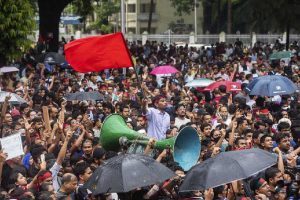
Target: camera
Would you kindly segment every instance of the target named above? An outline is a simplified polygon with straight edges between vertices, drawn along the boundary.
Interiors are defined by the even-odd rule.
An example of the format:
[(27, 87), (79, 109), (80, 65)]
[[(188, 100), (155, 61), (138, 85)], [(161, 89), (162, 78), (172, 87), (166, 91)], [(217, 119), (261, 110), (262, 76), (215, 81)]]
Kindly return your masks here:
[(292, 180), (291, 182), (278, 181), (275, 190), (279, 190), (284, 188), (286, 185), (287, 189), (287, 197), (294, 199), (299, 199), (300, 179), (300, 165), (297, 165), (297, 166), (293, 168), (287, 167), (286, 168), (285, 172), (291, 176)]

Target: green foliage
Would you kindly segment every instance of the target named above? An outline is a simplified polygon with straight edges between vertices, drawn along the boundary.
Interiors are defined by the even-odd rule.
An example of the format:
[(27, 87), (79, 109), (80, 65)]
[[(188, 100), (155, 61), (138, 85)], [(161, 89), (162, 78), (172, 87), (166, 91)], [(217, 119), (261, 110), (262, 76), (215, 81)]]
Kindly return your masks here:
[(94, 9), (93, 4), (94, 1), (92, 0), (74, 0), (72, 3), (72, 8), (74, 8), (74, 13), (77, 15), (81, 16), (83, 20), (85, 20), (87, 16), (93, 14)]
[(296, 30), (299, 30), (300, 21), (298, 20), (300, 15), (300, 6), (298, 1), (294, 0), (262, 0), (250, 0), (244, 1), (240, 0), (233, 5), (234, 7), (233, 20), (236, 26), (246, 26), (246, 31), (253, 31), (263, 33), (270, 31), (275, 32), (280, 32), (284, 31), (288, 22), (290, 23), (291, 27)]
[(95, 13), (96, 11), (97, 18), (94, 23), (93, 23), (86, 29), (90, 30), (94, 30), (99, 31), (103, 34), (109, 33), (113, 32), (113, 25), (108, 22), (109, 21), (108, 18), (114, 14), (119, 12), (120, 8), (120, 1), (116, 0), (111, 0), (109, 1), (105, 0), (107, 1), (102, 1), (98, 3), (94, 7)]
[[(194, 2), (195, 4), (194, 0), (170, 0), (172, 4), (172, 5), (176, 10), (177, 13), (181, 16), (183, 14), (190, 14), (190, 12), (194, 10)], [(196, 0), (198, 1), (200, 0)]]
[(4, 58), (4, 60), (9, 61), (22, 55), (22, 52), (29, 48), (32, 42), (26, 37), (33, 33), (34, 28), (35, 24), (34, 17), (34, 12), (32, 6), (28, 0), (21, 0), (23, 1), (15, 0), (0, 0), (0, 33), (1, 31), (0, 38), (0, 57)]

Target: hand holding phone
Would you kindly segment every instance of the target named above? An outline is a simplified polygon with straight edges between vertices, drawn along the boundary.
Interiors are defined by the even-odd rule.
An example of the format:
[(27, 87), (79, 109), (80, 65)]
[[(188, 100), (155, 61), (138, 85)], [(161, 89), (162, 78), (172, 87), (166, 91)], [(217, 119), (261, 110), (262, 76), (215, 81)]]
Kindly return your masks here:
[(45, 162), (45, 155), (43, 154), (42, 153), (40, 157), (41, 161), (41, 162)]

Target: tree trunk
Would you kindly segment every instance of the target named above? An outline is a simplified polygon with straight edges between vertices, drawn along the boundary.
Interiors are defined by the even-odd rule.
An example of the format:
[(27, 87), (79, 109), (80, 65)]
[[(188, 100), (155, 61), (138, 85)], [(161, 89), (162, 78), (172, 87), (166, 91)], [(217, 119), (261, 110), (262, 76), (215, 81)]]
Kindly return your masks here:
[(148, 22), (148, 26), (147, 29), (149, 35), (151, 32), (152, 17), (154, 4), (154, 0), (151, 0), (150, 4), (149, 17)]
[(46, 42), (46, 51), (51, 52), (56, 52), (58, 51), (59, 43), (59, 26), (60, 18), (61, 14), (64, 9), (72, 0), (38, 0), (39, 12), (39, 32), (41, 39)]
[(228, 0), (227, 9), (227, 34), (231, 34), (232, 22), (232, 1), (230, 0)]
[(217, 33), (220, 33), (221, 27), (221, 0), (217, 0)]
[(203, 12), (204, 10), (203, 18), (204, 16), (203, 23), (203, 30), (204, 32), (208, 31), (211, 32), (212, 14), (212, 2), (209, 0), (204, 0), (203, 3)]
[(5, 66), (7, 63), (7, 61), (4, 55), (0, 52), (0, 67)]

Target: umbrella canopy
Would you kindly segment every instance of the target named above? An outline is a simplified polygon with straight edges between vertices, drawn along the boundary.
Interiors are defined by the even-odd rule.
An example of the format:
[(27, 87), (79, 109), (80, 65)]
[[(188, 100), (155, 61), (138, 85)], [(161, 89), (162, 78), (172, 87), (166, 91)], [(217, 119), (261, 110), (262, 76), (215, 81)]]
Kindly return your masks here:
[(277, 155), (268, 152), (257, 148), (244, 150), (236, 151), (232, 151), (221, 153), (215, 157), (209, 159), (201, 163), (196, 165), (190, 169), (185, 178), (180, 188), (180, 192), (199, 190), (204, 190), (210, 188), (212, 188), (229, 183), (233, 181), (238, 180), (245, 179), (276, 164), (277, 160)]
[(91, 92), (82, 92), (70, 93), (65, 96), (68, 101), (77, 100), (81, 101), (86, 100), (104, 100), (104, 96), (97, 91), (93, 91)]
[(250, 82), (246, 88), (246, 89), (250, 95), (267, 96), (273, 96), (280, 95), (291, 94), (297, 91), (298, 89), (296, 85), (289, 79), (286, 77), (279, 75), (266, 75), (268, 76), (263, 76), (256, 78)]
[(156, 75), (165, 74), (173, 74), (179, 72), (175, 67), (167, 65), (163, 66), (160, 66), (153, 69), (150, 74)]
[(191, 81), (184, 85), (187, 87), (206, 87), (211, 84), (215, 82), (216, 81), (214, 81), (210, 79), (203, 78), (199, 79), (195, 79)]
[(44, 59), (44, 63), (51, 64), (62, 64), (66, 62), (65, 57), (62, 55), (58, 53), (54, 52), (50, 52), (46, 54)]
[(269, 59), (272, 60), (278, 60), (282, 59), (291, 58), (293, 55), (293, 53), (289, 51), (279, 51), (281, 52), (276, 52), (271, 54)]
[(19, 104), (26, 103), (28, 102), (21, 97), (14, 93), (12, 93), (3, 91), (1, 92), (0, 93), (0, 103), (4, 102), (5, 101), (5, 97), (10, 95), (11, 97), (9, 101), (10, 103), (15, 104)]
[(151, 157), (140, 154), (122, 154), (108, 160), (105, 164), (96, 169), (91, 177), (85, 185), (88, 189), (92, 191), (93, 195), (98, 195), (98, 194), (115, 192), (117, 193), (128, 192), (137, 188), (147, 186), (158, 183), (162, 183), (162, 182), (175, 176), (174, 172), (160, 163), (156, 161)]
[(0, 73), (5, 73), (14, 72), (18, 72), (19, 70), (19, 69), (13, 66), (5, 66), (0, 68)]
[(240, 91), (241, 89), (241, 83), (237, 82), (227, 81), (217, 81), (219, 82), (215, 82), (207, 86), (204, 90), (205, 91), (212, 91), (222, 85), (225, 85), (227, 89), (227, 92)]

